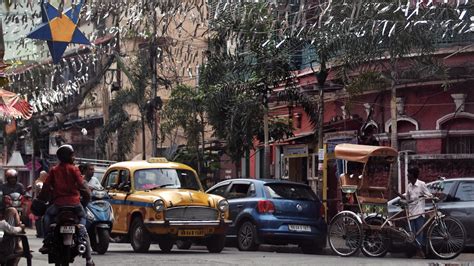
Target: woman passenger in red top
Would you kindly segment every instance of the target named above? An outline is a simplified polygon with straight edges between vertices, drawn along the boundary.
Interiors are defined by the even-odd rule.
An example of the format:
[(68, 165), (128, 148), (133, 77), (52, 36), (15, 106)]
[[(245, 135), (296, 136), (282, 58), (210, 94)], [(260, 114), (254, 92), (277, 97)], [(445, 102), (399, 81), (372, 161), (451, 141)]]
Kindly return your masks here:
[(45, 236), (44, 246), (40, 250), (41, 253), (48, 253), (49, 249), (48, 245), (51, 235), (48, 235), (51, 222), (58, 213), (61, 206), (76, 207), (76, 213), (80, 219), (80, 229), (87, 237), (87, 247), (85, 256), (87, 260), (87, 265), (94, 265), (91, 258), (91, 253), (90, 242), (85, 227), (86, 221), (84, 208), (81, 204), (81, 195), (82, 197), (82, 204), (86, 205), (90, 200), (90, 192), (78, 168), (73, 164), (74, 160), (74, 151), (71, 145), (62, 145), (58, 149), (56, 154), (60, 163), (53, 167), (49, 172), (38, 198), (45, 201), (49, 198), (51, 199), (50, 204), (44, 216), (44, 228)]

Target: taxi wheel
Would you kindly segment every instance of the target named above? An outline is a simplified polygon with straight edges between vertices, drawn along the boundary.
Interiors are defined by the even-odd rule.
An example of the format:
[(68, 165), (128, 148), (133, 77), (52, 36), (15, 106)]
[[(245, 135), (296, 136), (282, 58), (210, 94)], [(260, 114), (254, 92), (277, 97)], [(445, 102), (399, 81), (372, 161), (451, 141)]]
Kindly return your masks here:
[(248, 221), (247, 221), (242, 224), (238, 230), (237, 240), (238, 248), (241, 251), (255, 251), (257, 250), (259, 246), (257, 243), (257, 231), (255, 226), (252, 222)]
[(174, 244), (174, 242), (171, 238), (165, 237), (161, 238), (161, 236), (159, 240), (158, 238), (158, 243), (161, 250), (165, 253), (170, 253)]
[(226, 238), (224, 234), (218, 234), (210, 236), (207, 240), (206, 243), (207, 248), (210, 253), (219, 253), (223, 250), (225, 246)]
[(130, 238), (132, 247), (135, 252), (143, 253), (148, 251), (151, 243), (151, 239), (149, 234), (143, 223), (142, 219), (140, 218), (135, 218), (132, 223), (130, 233)]

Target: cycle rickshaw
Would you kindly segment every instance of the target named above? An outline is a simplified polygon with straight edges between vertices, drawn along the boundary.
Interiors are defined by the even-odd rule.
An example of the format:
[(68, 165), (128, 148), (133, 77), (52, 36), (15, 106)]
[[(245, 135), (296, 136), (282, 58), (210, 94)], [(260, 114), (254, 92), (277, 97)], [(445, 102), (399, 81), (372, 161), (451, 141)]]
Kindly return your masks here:
[(413, 249), (416, 253), (416, 236), (422, 233), (426, 235), (426, 254), (441, 259), (453, 259), (461, 253), (465, 245), (466, 231), (462, 224), (456, 219), (443, 215), (437, 208), (438, 197), (425, 197), (418, 199), (432, 201), (432, 208), (425, 210), (425, 222), (422, 228), (417, 232), (412, 232), (408, 220), (410, 218), (409, 205), (415, 203), (401, 200), (396, 204), (403, 209), (394, 214), (388, 215), (387, 204), (390, 195), (391, 181), (391, 173), (394, 169), (393, 164), (397, 158), (399, 152), (389, 147), (348, 144), (338, 144), (335, 149), (336, 158), (361, 166), (360, 168), (348, 169), (354, 173), (345, 173), (340, 176), (340, 185), (343, 196), (343, 205), (344, 209), (334, 216), (330, 222), (328, 230), (328, 241), (331, 248), (335, 253), (341, 256), (351, 256), (356, 254), (361, 250), (363, 254), (369, 257), (383, 257), (388, 252), (400, 252), (394, 244), (395, 240), (401, 241), (405, 253), (414, 255)]

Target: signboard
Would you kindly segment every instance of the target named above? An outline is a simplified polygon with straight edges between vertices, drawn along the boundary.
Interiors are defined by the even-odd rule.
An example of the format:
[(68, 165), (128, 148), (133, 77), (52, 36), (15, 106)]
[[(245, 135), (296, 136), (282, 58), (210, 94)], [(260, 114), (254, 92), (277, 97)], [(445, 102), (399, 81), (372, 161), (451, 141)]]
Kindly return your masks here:
[(25, 154), (30, 155), (34, 154), (33, 153), (33, 141), (31, 138), (27, 140), (24, 143), (24, 150)]
[(303, 157), (307, 157), (308, 155), (308, 146), (306, 145), (287, 145), (289, 146), (284, 146), (284, 156), (288, 158), (294, 158)]
[(318, 155), (318, 159), (319, 161), (323, 161), (324, 159), (325, 153), (325, 149), (319, 149)]

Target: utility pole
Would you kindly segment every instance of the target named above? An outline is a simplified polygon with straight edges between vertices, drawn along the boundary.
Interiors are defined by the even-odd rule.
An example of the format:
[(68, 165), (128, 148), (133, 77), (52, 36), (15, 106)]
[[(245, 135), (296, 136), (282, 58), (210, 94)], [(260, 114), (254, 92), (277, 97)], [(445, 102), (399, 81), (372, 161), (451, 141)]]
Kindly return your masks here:
[[(157, 36), (156, 13), (156, 9), (152, 3), (153, 25), (153, 34), (150, 46), (150, 60), (152, 75), (152, 82), (151, 86), (152, 92), (152, 98), (151, 103), (155, 103), (155, 100), (157, 96), (157, 92), (158, 88), (157, 83), (157, 52), (156, 54), (157, 46), (157, 41), (156, 34)], [(155, 106), (151, 106), (153, 109), (153, 115), (152, 117), (153, 121), (152, 126), (152, 157), (157, 157), (157, 127), (158, 127), (157, 123), (156, 110)], [(150, 2), (153, 3), (153, 1)]]
[(324, 88), (326, 79), (328, 75), (328, 71), (326, 67), (326, 62), (323, 57), (320, 66), (320, 70), (316, 73), (315, 71), (315, 76), (318, 83), (319, 93), (319, 104), (318, 127), (318, 147), (317, 145), (318, 151), (318, 174), (316, 182), (316, 193), (321, 199), (323, 195), (323, 189), (327, 189), (323, 187), (323, 177), (324, 175), (323, 170), (324, 156), (325, 152), (323, 149), (324, 145), (323, 144), (323, 138), (324, 116)]
[(269, 114), (268, 101), (269, 96), (267, 90), (263, 98), (264, 108), (263, 120), (264, 126), (264, 152), (263, 157), (264, 155), (263, 166), (263, 176), (260, 178), (270, 178), (270, 165), (272, 160), (269, 142)]

